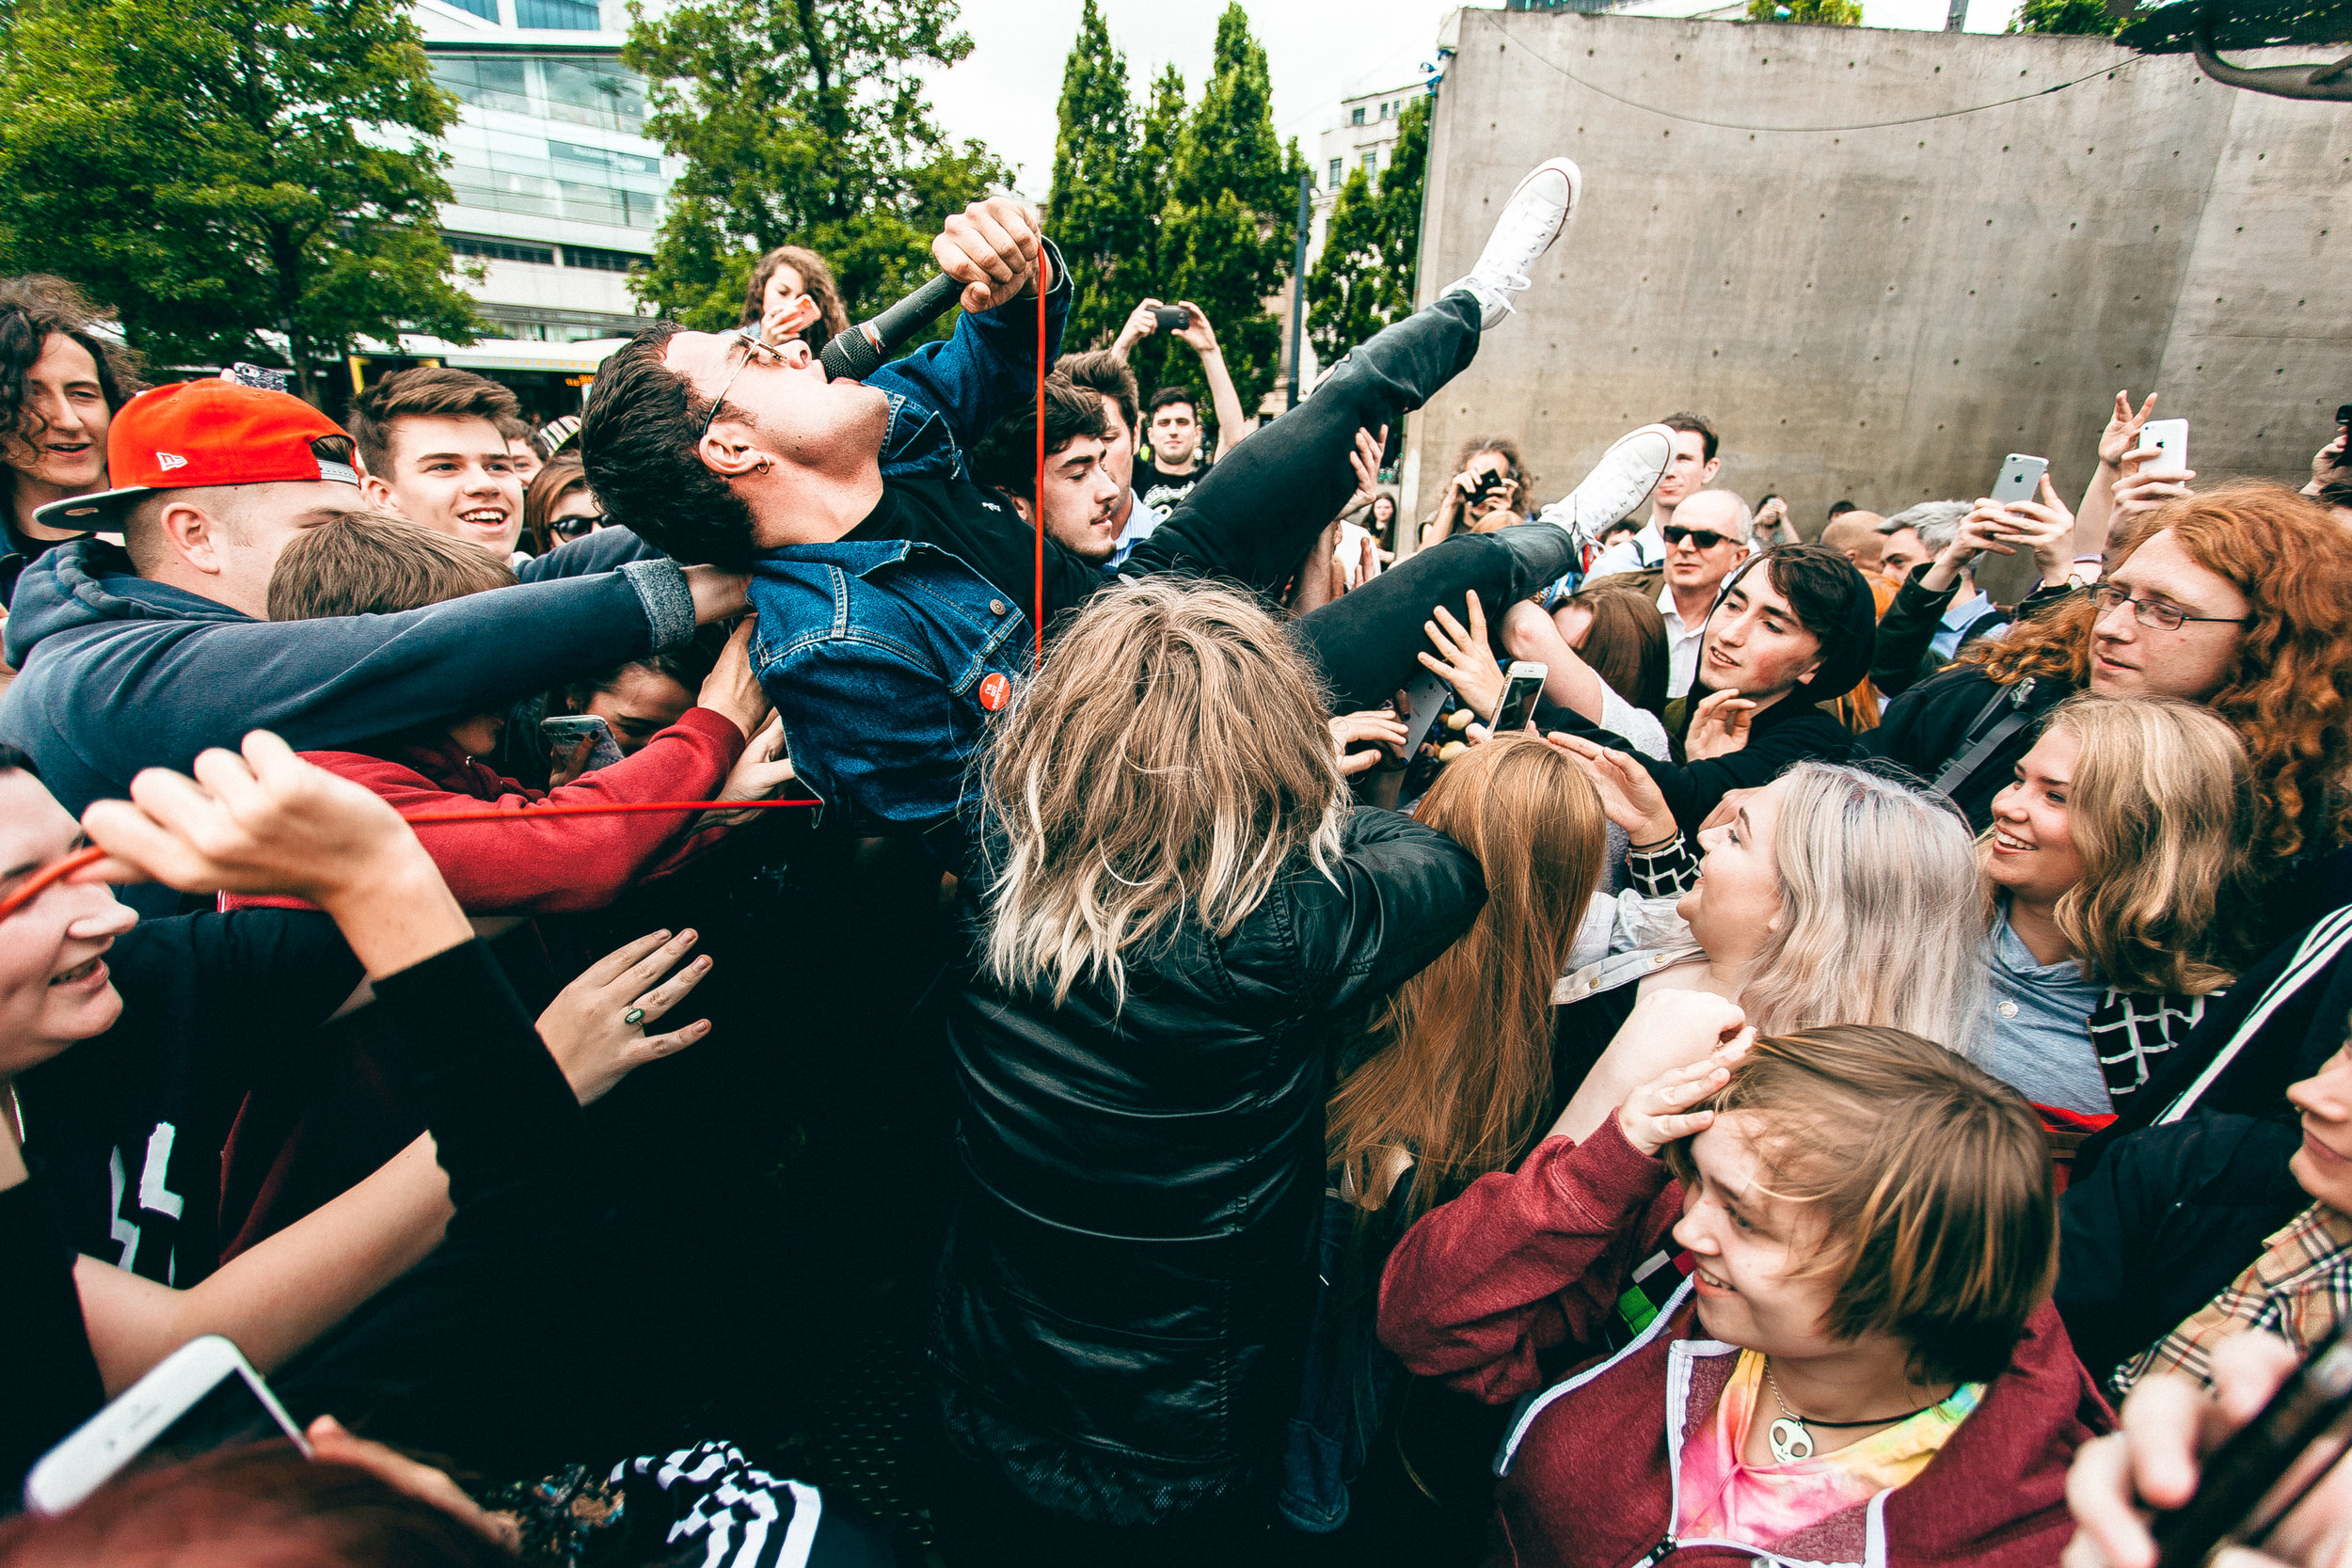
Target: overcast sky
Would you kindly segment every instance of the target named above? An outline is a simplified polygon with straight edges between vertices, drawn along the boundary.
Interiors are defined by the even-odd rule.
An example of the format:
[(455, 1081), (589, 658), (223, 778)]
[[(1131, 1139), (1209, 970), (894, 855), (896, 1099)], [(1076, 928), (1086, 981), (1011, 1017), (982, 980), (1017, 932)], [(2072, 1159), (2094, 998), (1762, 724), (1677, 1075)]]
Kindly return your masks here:
[[(1455, 5), (1436, 0), (1246, 0), (1254, 33), (1269, 54), (1278, 133), (1285, 140), (1296, 135), (1312, 153), (1313, 135), (1336, 123), (1336, 105), (1343, 97), (1420, 81), (1422, 62), (1434, 60), (1437, 27)], [(945, 129), (957, 137), (977, 136), (1018, 169), (1022, 192), (1042, 202), (1050, 184), (1057, 106), (1064, 63), (1076, 31), (1082, 0), (961, 0), (961, 24), (976, 42), (972, 55), (933, 82), (933, 103)], [(1099, 0), (1115, 45), (1127, 56), (1132, 89), (1140, 94), (1165, 63), (1175, 62), (1196, 99), (1211, 60), (1216, 21), (1227, 0)], [(1941, 27), (1947, 0), (1865, 0), (1866, 24), (1893, 27)], [(1971, 29), (1999, 29), (2011, 8), (2006, 0), (1974, 0)]]

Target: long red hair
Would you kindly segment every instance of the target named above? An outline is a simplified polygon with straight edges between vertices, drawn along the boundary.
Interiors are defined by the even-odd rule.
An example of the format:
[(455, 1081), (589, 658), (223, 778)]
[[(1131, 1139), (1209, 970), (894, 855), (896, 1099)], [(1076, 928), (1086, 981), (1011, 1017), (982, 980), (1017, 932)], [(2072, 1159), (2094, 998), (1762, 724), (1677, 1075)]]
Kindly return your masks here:
[[(2249, 623), (2223, 685), (2204, 704), (2238, 732), (2246, 746), (2256, 790), (2250, 851), (2254, 864), (2274, 874), (2306, 848), (2323, 851), (2352, 841), (2352, 798), (2344, 787), (2352, 750), (2352, 536), (2326, 506), (2274, 483), (2240, 482), (2169, 503), (2134, 527), (2108, 565), (2112, 573), (2153, 535), (2169, 531), (2195, 562), (2234, 584), (2249, 604)], [(2018, 625), (2007, 640), (1980, 644), (1964, 656), (2004, 685), (2030, 675), (2057, 677), (2088, 688), (2091, 626), (2099, 612), (2087, 595), (2077, 595), (2053, 610)]]

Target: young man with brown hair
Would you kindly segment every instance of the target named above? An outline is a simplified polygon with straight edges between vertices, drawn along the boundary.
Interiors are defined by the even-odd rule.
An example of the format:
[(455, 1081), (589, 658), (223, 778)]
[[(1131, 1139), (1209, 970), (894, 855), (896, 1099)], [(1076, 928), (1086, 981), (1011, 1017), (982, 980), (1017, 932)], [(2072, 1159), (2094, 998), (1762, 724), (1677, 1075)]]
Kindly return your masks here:
[(518, 406), (512, 391), (472, 372), (442, 367), (418, 367), (387, 376), (354, 399), (350, 419), (362, 470), (361, 491), (371, 506), (483, 547), (503, 561), (512, 556), (523, 523), (523, 488), (503, 426), (518, 422)]

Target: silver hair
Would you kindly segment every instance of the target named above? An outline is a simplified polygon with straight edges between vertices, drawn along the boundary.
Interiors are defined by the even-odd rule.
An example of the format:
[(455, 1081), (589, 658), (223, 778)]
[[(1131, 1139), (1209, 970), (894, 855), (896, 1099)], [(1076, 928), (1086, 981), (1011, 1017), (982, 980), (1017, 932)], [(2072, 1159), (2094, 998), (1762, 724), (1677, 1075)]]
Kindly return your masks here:
[(1906, 529), (1915, 530), (1930, 556), (1939, 553), (1955, 540), (1962, 524), (1973, 509), (1973, 503), (1958, 500), (1925, 502), (1915, 505), (1884, 519), (1874, 531), (1886, 537)]

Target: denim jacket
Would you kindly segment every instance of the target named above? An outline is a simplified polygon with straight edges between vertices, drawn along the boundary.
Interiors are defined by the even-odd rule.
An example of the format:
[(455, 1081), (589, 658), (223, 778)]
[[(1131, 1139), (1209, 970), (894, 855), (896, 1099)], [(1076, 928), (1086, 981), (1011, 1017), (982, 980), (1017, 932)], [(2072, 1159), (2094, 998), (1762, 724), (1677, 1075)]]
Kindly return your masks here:
[[(783, 721), (798, 780), (829, 803), (892, 825), (923, 826), (954, 815), (985, 720), (1008, 701), (1030, 643), (1029, 620), (1021, 608), (956, 554), (936, 546), (905, 540), (842, 541), (766, 551), (754, 565), (748, 597), (759, 619), (751, 654), (760, 679)], [(968, 482), (965, 449), (1033, 391), (1036, 345), (1033, 302), (1020, 300), (959, 320), (953, 336), (883, 366), (866, 381), (888, 395), (890, 415), (879, 459), (883, 480)], [(1066, 274), (1048, 242), (1057, 284), (1046, 299), (1048, 360), (1057, 352), (1071, 296)]]

